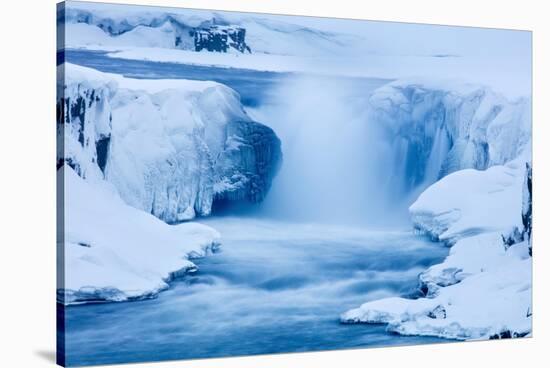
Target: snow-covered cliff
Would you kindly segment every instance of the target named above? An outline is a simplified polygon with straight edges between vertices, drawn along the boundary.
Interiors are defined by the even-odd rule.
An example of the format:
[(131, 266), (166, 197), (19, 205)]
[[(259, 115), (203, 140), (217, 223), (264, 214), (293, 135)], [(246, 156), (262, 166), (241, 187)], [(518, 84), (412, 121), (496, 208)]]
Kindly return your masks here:
[[(66, 37), (60, 44), (64, 47), (101, 49), (148, 48), (171, 49), (199, 51), (203, 49), (214, 51), (233, 52), (239, 54), (245, 52), (264, 54), (311, 56), (328, 55), (334, 52), (345, 52), (347, 46), (356, 44), (361, 37), (325, 31), (282, 20), (275, 20), (272, 16), (190, 9), (164, 8), (147, 8), (127, 5), (69, 2), (57, 10), (57, 27), (64, 27)], [(228, 47), (199, 47), (205, 37), (214, 41), (217, 35), (227, 39), (222, 44)]]
[(472, 339), (522, 337), (531, 334), (531, 274), (532, 270), (531, 253), (531, 127), (530, 102), (527, 98), (510, 102), (487, 89), (470, 86), (438, 86), (405, 82), (395, 82), (379, 90), (371, 99), (377, 115), (390, 129), (390, 135), (397, 135), (396, 144), (402, 145), (406, 164), (403, 169), (413, 180), (409, 185), (433, 182), (408, 209), (415, 228), (435, 239), (443, 241), (452, 248), (444, 262), (433, 266), (419, 275), (419, 289), (423, 296), (417, 299), (391, 298), (369, 302), (342, 315), (340, 320), (345, 323), (388, 323), (388, 330), (407, 335), (424, 335), (458, 339)]
[(210, 214), (215, 199), (260, 202), (265, 196), (281, 161), (280, 141), (271, 129), (250, 119), (241, 107), (238, 94), (226, 86), (212, 82), (180, 80), (141, 80), (125, 78), (119, 75), (102, 73), (94, 70), (65, 63), (65, 77), (62, 98), (58, 103), (60, 134), (65, 133), (63, 159), (82, 178), (104, 179), (114, 185), (125, 202), (132, 206), (150, 213), (167, 222), (172, 223)]

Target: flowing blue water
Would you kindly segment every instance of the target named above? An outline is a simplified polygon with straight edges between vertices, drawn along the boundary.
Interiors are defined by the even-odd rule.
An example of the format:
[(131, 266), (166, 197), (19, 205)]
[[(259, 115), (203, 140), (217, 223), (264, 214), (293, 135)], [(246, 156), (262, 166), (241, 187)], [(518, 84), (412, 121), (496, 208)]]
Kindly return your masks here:
[[(208, 66), (194, 65), (178, 63), (133, 60), (108, 57), (106, 51), (96, 51), (69, 49), (57, 54), (57, 63), (67, 62), (93, 68), (104, 72), (120, 74), (130, 78), (151, 79), (182, 79), (215, 81), (229, 86), (234, 89), (240, 94), (242, 103), (247, 106), (255, 107), (265, 102), (273, 88), (282, 81), (296, 74), (294, 73), (286, 73)], [(369, 87), (383, 84), (388, 80), (373, 78), (362, 78), (362, 82)]]
[[(223, 240), (221, 252), (197, 261), (200, 271), (177, 282), (155, 299), (136, 302), (72, 306), (65, 309), (67, 365), (83, 365), (339, 349), (439, 342), (444, 340), (422, 337), (405, 337), (387, 333), (385, 325), (345, 325), (338, 323), (340, 314), (365, 302), (389, 296), (408, 295), (416, 291), (418, 273), (447, 256), (448, 249), (412, 233), (406, 223), (390, 229), (367, 230), (363, 224), (343, 219), (354, 228), (333, 225), (349, 213), (354, 217), (369, 212), (386, 224), (395, 215), (375, 195), (385, 189), (378, 176), (386, 170), (386, 156), (377, 147), (378, 131), (364, 127), (360, 121), (354, 121), (370, 91), (386, 81), (374, 79), (340, 80), (336, 83), (329, 79), (302, 80), (291, 74), (107, 58), (106, 53), (73, 50), (67, 52), (60, 60), (137, 78), (180, 78), (219, 81), (237, 90), (253, 117), (273, 128), (283, 141), (284, 166), (257, 217), (216, 217), (201, 221), (219, 230)], [(350, 186), (346, 175), (361, 171), (372, 174), (359, 178)], [(318, 92), (311, 97), (304, 94), (313, 89)], [(360, 91), (359, 96), (347, 92)], [(300, 124), (301, 132), (294, 130)]]
[(263, 71), (183, 64), (179, 63), (143, 61), (113, 58), (106, 56), (107, 52), (99, 51), (75, 50), (67, 50), (63, 53), (58, 53), (58, 64), (64, 61), (96, 69), (104, 72), (121, 74), (127, 77), (145, 79), (175, 79), (210, 80), (225, 84), (239, 92), (243, 103), (248, 106), (258, 106), (277, 82), (287, 77), (291, 73), (278, 73)]
[(198, 261), (199, 272), (175, 283), (171, 289), (160, 294), (157, 299), (136, 302), (74, 306), (66, 309), (67, 326), (66, 345), (68, 365), (78, 365), (197, 358), (399, 345), (440, 342), (444, 340), (422, 337), (405, 337), (387, 333), (384, 325), (340, 325), (338, 318), (340, 314), (367, 301), (393, 295), (405, 295), (416, 291), (418, 273), (430, 265), (441, 261), (448, 252), (444, 247), (417, 236), (409, 231), (371, 231), (319, 225), (287, 223), (246, 218), (218, 218), (203, 222), (221, 231), (224, 240), (221, 252)]

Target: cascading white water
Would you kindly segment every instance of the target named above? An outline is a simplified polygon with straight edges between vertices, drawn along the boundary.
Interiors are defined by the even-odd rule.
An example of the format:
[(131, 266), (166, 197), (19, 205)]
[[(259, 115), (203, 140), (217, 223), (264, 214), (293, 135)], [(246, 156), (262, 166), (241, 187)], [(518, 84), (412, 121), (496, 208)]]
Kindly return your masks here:
[(273, 184), (271, 191), (262, 206), (263, 213), (287, 219), (307, 221), (366, 223), (376, 225), (386, 225), (407, 220), (407, 206), (415, 199), (421, 189), (437, 180), (440, 168), (450, 146), (442, 126), (433, 127), (433, 142), (423, 149), (428, 149), (427, 161), (418, 162), (419, 168), (413, 167), (412, 171), (421, 170), (423, 181), (410, 185), (410, 165), (416, 165), (415, 158), (416, 152), (406, 135), (397, 136), (371, 114), (368, 99), (373, 90), (387, 82), (382, 80), (297, 76), (292, 76), (281, 82), (261, 108), (251, 112), (254, 117), (272, 127), (281, 139), (283, 151), (283, 165)]

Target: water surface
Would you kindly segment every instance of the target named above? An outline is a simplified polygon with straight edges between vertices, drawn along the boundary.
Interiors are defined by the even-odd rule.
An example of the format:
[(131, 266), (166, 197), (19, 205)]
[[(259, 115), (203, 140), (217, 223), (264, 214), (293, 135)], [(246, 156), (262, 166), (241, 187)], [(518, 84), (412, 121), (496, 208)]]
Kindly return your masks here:
[(340, 314), (367, 301), (389, 296), (410, 294), (416, 290), (418, 273), (432, 264), (440, 262), (447, 253), (447, 248), (417, 236), (407, 230), (371, 230), (323, 225), (301, 224), (243, 218), (214, 218), (203, 222), (221, 231), (223, 238), (222, 252), (197, 261), (199, 272), (173, 284), (172, 288), (160, 294), (157, 299), (136, 302), (75, 306), (67, 308), (67, 363), (74, 365), (198, 358), (398, 345), (438, 342), (444, 340), (422, 337), (405, 337), (388, 333), (384, 325), (346, 325), (338, 323)]

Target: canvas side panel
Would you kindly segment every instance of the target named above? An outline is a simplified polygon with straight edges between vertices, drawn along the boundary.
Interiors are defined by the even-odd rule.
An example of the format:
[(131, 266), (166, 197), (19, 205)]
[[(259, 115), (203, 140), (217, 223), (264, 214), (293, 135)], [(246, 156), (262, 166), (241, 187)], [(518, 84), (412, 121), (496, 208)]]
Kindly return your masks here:
[(65, 37), (65, 2), (57, 4), (56, 14), (57, 20), (57, 50), (56, 54), (57, 62), (56, 101), (56, 162), (57, 178), (56, 183), (57, 225), (57, 237), (56, 241), (57, 247), (57, 274), (56, 272), (57, 284), (56, 308), (57, 314), (56, 319), (57, 329), (56, 336), (57, 346), (56, 353), (58, 365), (65, 366), (65, 307), (63, 303), (63, 291), (65, 287), (65, 259), (64, 254), (65, 232), (65, 220), (64, 201), (65, 197), (64, 174), (63, 166), (65, 154), (64, 139), (64, 92), (65, 72), (64, 59)]

